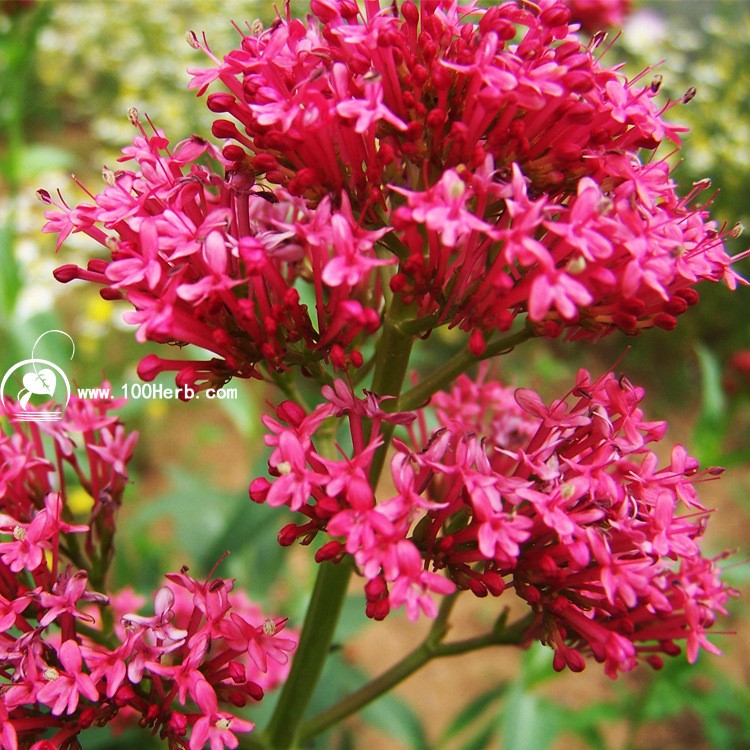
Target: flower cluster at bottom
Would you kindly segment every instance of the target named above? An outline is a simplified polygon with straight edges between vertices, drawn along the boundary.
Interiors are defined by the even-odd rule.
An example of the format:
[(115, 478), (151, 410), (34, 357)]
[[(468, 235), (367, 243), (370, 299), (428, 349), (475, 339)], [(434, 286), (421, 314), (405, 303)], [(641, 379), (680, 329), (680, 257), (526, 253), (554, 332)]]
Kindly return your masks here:
[(166, 739), (169, 747), (197, 750), (210, 744), (212, 750), (238, 747), (237, 733), (251, 731), (252, 723), (234, 714), (233, 709), (257, 700), (286, 677), (288, 657), (296, 644), (296, 634), (282, 634), (286, 619), (266, 617), (241, 591), (233, 592), (233, 581), (210, 576), (203, 582), (189, 576), (186, 569), (166, 576), (169, 582), (154, 594), (154, 615), (132, 614), (145, 602), (130, 589), (106, 595), (106, 570), (112, 557), (116, 515), (127, 479), (126, 464), (132, 453), (138, 433), (127, 433), (117, 417), (108, 413), (122, 402), (72, 398), (60, 421), (22, 422), (19, 405), (5, 401), (5, 430), (0, 432), (0, 750), (79, 748), (78, 734), (92, 726), (137, 724)]
[[(531, 609), (523, 641), (541, 640), (554, 650), (554, 668), (584, 669), (584, 654), (593, 655), (610, 677), (634, 668), (640, 658), (659, 669), (662, 656), (680, 653), (679, 642), (686, 641), (688, 659), (695, 660), (699, 648), (716, 651), (705, 635), (734, 592), (721, 581), (716, 561), (703, 557), (699, 545), (708, 513), (696, 498), (695, 483), (720, 473), (719, 468), (702, 471), (679, 444), (672, 449), (670, 464), (662, 469), (648, 444), (662, 439), (666, 424), (645, 421), (639, 406), (644, 391), (610, 373), (595, 380), (583, 369), (567, 396), (547, 406), (535, 391), (507, 388), (481, 375), (475, 382), (462, 375), (451, 391), (434, 395), (431, 406), (413, 413), (389, 413), (387, 401), (369, 393), (358, 399), (342, 380), (323, 390), (326, 401), (309, 414), (288, 401), (277, 408), (277, 419), (267, 417), (270, 480), (257, 477), (249, 487), (252, 500), (286, 506), (307, 516), (304, 523), (287, 525), (279, 534), (281, 544), (310, 543), (320, 531), (334, 538), (318, 548), (316, 559), (338, 561), (350, 555), (364, 579), (368, 616), (382, 620), (392, 608), (404, 606), (410, 619), (437, 614), (434, 596), (470, 589), (478, 597), (499, 596), (511, 588)], [(371, 480), (373, 462), (394, 422), (404, 433), (395, 439), (389, 479), (381, 481), (378, 501)], [(349, 425), (351, 456), (339, 445), (340, 459), (321, 446), (336, 416)], [(440, 427), (430, 430), (427, 421), (436, 419)]]

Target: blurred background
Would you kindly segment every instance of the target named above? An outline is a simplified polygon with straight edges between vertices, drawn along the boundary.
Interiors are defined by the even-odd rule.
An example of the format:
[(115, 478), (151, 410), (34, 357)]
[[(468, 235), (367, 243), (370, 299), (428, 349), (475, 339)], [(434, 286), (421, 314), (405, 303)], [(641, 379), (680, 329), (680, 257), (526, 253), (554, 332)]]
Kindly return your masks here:
[[(240, 38), (232, 24), (272, 18), (272, 3), (247, 0), (127, 0), (1, 0), (0, 5), (0, 373), (27, 357), (38, 335), (53, 328), (67, 331), (76, 342), (76, 356), (65, 369), (74, 385), (94, 388), (105, 378), (115, 387), (136, 382), (135, 365), (157, 346), (137, 344), (121, 317), (124, 307), (102, 301), (93, 285), (55, 283), (51, 270), (63, 263), (86, 263), (93, 241), (74, 234), (56, 256), (54, 236), (41, 234), (44, 206), (36, 198), (36, 189), (60, 190), (71, 205), (86, 197), (70, 175), (98, 193), (103, 165), (112, 166), (134, 134), (126, 113), (132, 105), (166, 131), (172, 144), (194, 133), (209, 135), (211, 114), (187, 89), (186, 68), (209, 65), (185, 40), (186, 31), (204, 32), (218, 57), (232, 49)], [(738, 750), (750, 748), (750, 608), (739, 598), (724, 626), (737, 634), (713, 637), (726, 656), (703, 655), (692, 668), (678, 657), (657, 674), (645, 668), (612, 683), (593, 662), (582, 675), (554, 675), (549, 652), (539, 647), (522, 654), (500, 649), (431, 665), (334, 735), (321, 738), (318, 748), (438, 748), (526, 750), (679, 750)], [(220, 570), (267, 607), (300, 624), (312, 571), (306, 550), (280, 550), (274, 537), (285, 521), (265, 506), (248, 506), (247, 482), (265, 471), (266, 454), (258, 417), (273, 394), (254, 383), (236, 382), (238, 399), (209, 404), (134, 399), (125, 409), (127, 423), (142, 433), (121, 518), (115, 582), (151, 591), (165, 572), (189, 563), (195, 575), (205, 574), (226, 549), (232, 553)], [(647, 390), (648, 417), (670, 421), (669, 442), (683, 442), (702, 464), (728, 467), (721, 481), (702, 486), (703, 504), (716, 509), (708, 541), (713, 553), (732, 550), (725, 577), (747, 595), (750, 575), (750, 291), (731, 293), (717, 285), (700, 289), (703, 302), (683, 316), (675, 332), (651, 331), (635, 340), (614, 334), (596, 346), (535, 342), (502, 362), (507, 382), (536, 388), (550, 398), (565, 390), (580, 365), (602, 373), (627, 352), (618, 368)], [(671, 118), (690, 127), (673, 172), (685, 193), (695, 181), (709, 176), (717, 192), (712, 208), (718, 223), (750, 225), (750, 4), (742, 0), (637, 1), (604, 64), (623, 62), (630, 76), (655, 64), (664, 81), (659, 96), (679, 99), (691, 85), (699, 92), (693, 101), (670, 111)], [(361, 596), (353, 593), (338, 638), (348, 643), (332, 660), (327, 693), (311, 710), (319, 709), (416, 646), (425, 631), (395, 617), (374, 626), (365, 621)], [(459, 609), (454, 635), (484, 630), (497, 616), (496, 604), (486, 601)], [(84, 743), (87, 748), (133, 747), (132, 737), (101, 734)], [(48, 337), (44, 357), (61, 362), (68, 360), (69, 342)], [(734, 242), (733, 252), (747, 248), (748, 234)]]

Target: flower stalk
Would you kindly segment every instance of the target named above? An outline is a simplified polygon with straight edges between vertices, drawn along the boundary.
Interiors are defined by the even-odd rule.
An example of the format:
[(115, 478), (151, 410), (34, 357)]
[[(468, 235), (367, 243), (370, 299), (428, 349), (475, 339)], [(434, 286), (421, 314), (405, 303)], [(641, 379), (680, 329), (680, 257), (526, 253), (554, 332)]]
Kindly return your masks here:
[(432, 396), (439, 391), (445, 389), (460, 375), (467, 372), (471, 367), (485, 360), (508, 353), (520, 344), (535, 336), (529, 328), (525, 328), (513, 334), (490, 342), (483, 353), (479, 355), (475, 354), (467, 347), (399, 397), (396, 406), (397, 410), (408, 411), (420, 408), (427, 404)]
[[(297, 728), (317, 685), (329, 652), (353, 567), (346, 561), (335, 565), (324, 563), (318, 574), (291, 669), (266, 732), (272, 750), (287, 750), (298, 745)], [(398, 396), (405, 378), (410, 358), (413, 336), (400, 332), (398, 322), (406, 313), (404, 306), (394, 299), (387, 315), (377, 351), (372, 389), (379, 394)], [(369, 476), (371, 486), (376, 487), (390, 443), (392, 430), (383, 434), (383, 442), (375, 452)]]
[[(484, 635), (460, 641), (444, 643), (443, 639), (448, 631), (447, 618), (441, 618), (439, 614), (424, 641), (417, 647), (385, 672), (335, 705), (307, 721), (301, 726), (299, 736), (301, 745), (360, 710), (395, 687), (430, 662), (439, 658), (460, 655), (492, 646), (507, 645), (519, 645), (534, 617), (530, 614), (502, 630), (490, 632)], [(443, 602), (454, 601), (450, 597)]]
[(269, 748), (273, 750), (287, 750), (299, 746), (297, 730), (310, 699), (316, 688), (328, 655), (345, 597), (352, 568), (345, 562), (337, 565), (326, 563), (322, 564), (318, 573), (289, 676), (283, 687), (273, 715), (265, 732)]

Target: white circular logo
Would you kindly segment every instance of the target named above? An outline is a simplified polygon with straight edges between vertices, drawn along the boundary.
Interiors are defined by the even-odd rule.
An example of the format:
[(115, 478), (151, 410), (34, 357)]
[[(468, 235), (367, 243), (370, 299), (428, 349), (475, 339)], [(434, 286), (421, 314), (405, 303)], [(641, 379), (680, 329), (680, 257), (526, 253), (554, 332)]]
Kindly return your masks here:
[[(53, 329), (40, 335), (34, 343), (30, 358), (14, 364), (5, 374), (0, 382), (0, 403), (7, 412), (5, 389), (10, 377), (19, 370), (22, 386), (14, 398), (20, 409), (14, 409), (14, 417), (23, 421), (55, 421), (61, 419), (64, 407), (68, 405), (71, 395), (70, 383), (64, 371), (55, 363), (35, 356), (36, 347), (44, 336), (50, 333), (56, 333), (66, 336), (73, 346), (72, 359), (75, 353), (75, 345), (72, 338), (64, 331)], [(47, 396), (51, 399), (54, 397), (60, 381), (65, 386), (65, 397), (62, 410), (43, 409), (35, 410), (30, 402), (33, 396)]]

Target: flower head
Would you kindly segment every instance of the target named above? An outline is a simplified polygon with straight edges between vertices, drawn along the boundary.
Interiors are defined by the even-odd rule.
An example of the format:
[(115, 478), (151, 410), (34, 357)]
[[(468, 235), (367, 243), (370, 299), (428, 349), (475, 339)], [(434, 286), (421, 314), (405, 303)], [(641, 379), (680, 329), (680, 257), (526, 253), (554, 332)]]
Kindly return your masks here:
[(144, 378), (175, 369), (179, 385), (218, 387), (231, 377), (255, 377), (292, 368), (311, 376), (325, 366), (341, 371), (362, 366), (365, 339), (378, 331), (389, 295), (395, 295), (427, 334), (437, 326), (458, 327), (469, 334), (473, 351), (482, 352), (486, 340), (523, 316), (537, 335), (594, 339), (617, 329), (633, 335), (655, 326), (670, 329), (698, 297), (693, 287), (701, 280), (739, 282), (723, 244), (724, 231), (710, 221), (705, 205), (694, 204), (704, 185), (683, 198), (678, 195), (667, 163), (651, 154), (667, 139), (679, 144), (679, 131), (663, 115), (679, 102), (656, 104), (657, 87), (603, 66), (595, 49), (600, 40), (582, 41), (566, 7), (554, 0), (521, 6), (509, 2), (486, 9), (437, 0), (383, 8), (369, 2), (363, 12), (340, 0), (314, 3), (307, 21), (280, 17), (269, 29), (249, 28), (238, 48), (219, 61), (194, 34), (191, 43), (207, 52), (215, 68), (190, 72), (199, 95), (218, 82), (226, 89), (208, 94), (207, 106), (218, 115), (212, 134), (226, 142), (221, 150), (196, 136), (171, 148), (163, 131), (145, 127), (131, 114), (139, 133), (123, 157), (135, 167), (106, 173), (108, 185), (92, 202), (73, 209), (61, 201), (47, 213), (50, 233), (85, 232), (108, 250), (84, 269), (62, 265), (57, 278), (99, 282), (106, 299), (125, 299), (136, 309), (126, 314), (140, 341), (196, 345), (210, 354), (192, 362), (148, 356), (139, 371)]
[(333, 461), (316, 453), (317, 412), (330, 413), (327, 403), (307, 416), (295, 415), (293, 430), (308, 435), (300, 445), (296, 471), (315, 478), (303, 494), (293, 493), (280, 477), (251, 484), (251, 497), (259, 503), (273, 498), (305, 516), (304, 522), (283, 528), (279, 538), (283, 545), (324, 532), (331, 538), (315, 556), (320, 561), (350, 555), (366, 580), (367, 613), (378, 620), (402, 605), (411, 619), (437, 614), (435, 598), (464, 588), (481, 597), (512, 591), (530, 606), (533, 616), (526, 638), (538, 638), (555, 649), (554, 667), (582, 669), (584, 653), (592, 654), (612, 677), (659, 651), (670, 654), (679, 650), (674, 642), (686, 640), (689, 659), (694, 660), (699, 646), (714, 650), (705, 634), (733, 591), (720, 581), (716, 561), (702, 557), (699, 544), (708, 514), (697, 498), (694, 484), (717, 473), (710, 469), (702, 472), (681, 446), (674, 447), (670, 464), (662, 469), (649, 445), (664, 436), (664, 423), (646, 421), (639, 405), (644, 391), (610, 373), (595, 380), (582, 370), (571, 392), (547, 406), (533, 390), (506, 388), (483, 373), (474, 381), (462, 375), (452, 390), (436, 394), (431, 407), (441, 427), (431, 434), (425, 431), (426, 416), (415, 414), (416, 420), (399, 419), (406, 438), (393, 440), (397, 451), (390, 463), (391, 481), (382, 489), (360, 490), (380, 441), (378, 425), (360, 423), (364, 400), (344, 399), (341, 380), (325, 392), (350, 423), (353, 454)]
[[(244, 594), (233, 592), (233, 581), (220, 579), (194, 580), (185, 570), (171, 575), (154, 596), (153, 615), (133, 613), (144, 601), (127, 590), (108, 595), (93, 588), (105, 585), (103, 572), (111, 559), (118, 511), (138, 433), (128, 432), (112, 410), (122, 405), (121, 400), (72, 398), (59, 422), (26, 422), (16, 416), (17, 405), (7, 400), (0, 440), (0, 660), (3, 665), (0, 695), (0, 744), (4, 748), (58, 746), (62, 739), (73, 742), (79, 733), (93, 724), (104, 726), (120, 714), (160, 732), (172, 744), (196, 747), (209, 740), (213, 748), (237, 747), (235, 733), (249, 731), (253, 724), (232, 714), (234, 708), (262, 698), (264, 689), (277, 686), (287, 675), (289, 655), (296, 646), (296, 633), (284, 632), (285, 618), (268, 618)], [(75, 490), (91, 497), (90, 509), (82, 511), (68, 503), (68, 494)], [(174, 705), (197, 707), (197, 711), (183, 715)], [(74, 523), (76, 514), (87, 513), (86, 524)], [(44, 454), (52, 446), (54, 463)], [(43, 739), (54, 728), (53, 739)]]

